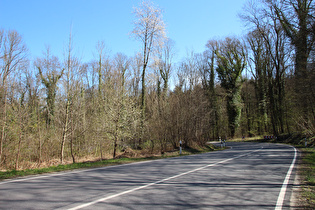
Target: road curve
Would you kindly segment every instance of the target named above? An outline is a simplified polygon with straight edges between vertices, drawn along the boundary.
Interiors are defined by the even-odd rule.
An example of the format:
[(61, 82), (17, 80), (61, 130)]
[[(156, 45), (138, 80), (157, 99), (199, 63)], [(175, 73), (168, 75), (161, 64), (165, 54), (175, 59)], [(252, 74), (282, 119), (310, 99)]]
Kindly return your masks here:
[(290, 199), (295, 173), (294, 165), (297, 153), (295, 148), (287, 145), (263, 143), (228, 143), (229, 149), (221, 151), (182, 157), (172, 158), (115, 166), (93, 169), (82, 170), (16, 179), (0, 182), (0, 209), (166, 209), (280, 209), (290, 209)]

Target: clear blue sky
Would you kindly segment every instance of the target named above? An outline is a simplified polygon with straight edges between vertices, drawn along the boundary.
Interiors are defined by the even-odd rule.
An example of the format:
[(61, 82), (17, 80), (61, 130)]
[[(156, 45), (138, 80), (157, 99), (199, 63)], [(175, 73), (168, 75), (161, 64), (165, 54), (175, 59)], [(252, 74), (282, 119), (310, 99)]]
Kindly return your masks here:
[[(97, 41), (104, 41), (107, 47), (111, 50), (111, 55), (120, 52), (132, 57), (136, 52), (140, 50), (139, 42), (130, 37), (129, 33), (132, 31), (134, 16), (132, 12), (134, 7), (136, 7), (140, 4), (141, 0), (0, 0), (0, 28), (7, 30), (10, 29), (15, 29), (21, 34), (30, 52), (32, 58), (41, 57), (46, 45), (49, 45), (53, 54), (59, 56), (61, 60), (63, 56), (62, 52), (67, 43), (71, 26), (74, 39), (74, 45), (76, 54), (84, 61), (89, 61), (93, 58), (93, 54)], [(204, 52), (206, 41), (213, 38), (220, 39), (229, 36), (245, 34), (245, 30), (242, 23), (237, 15), (241, 12), (243, 6), (247, 0), (151, 0), (164, 11), (163, 15), (167, 28), (167, 36), (175, 41), (177, 53), (177, 61), (185, 56), (187, 51)]]

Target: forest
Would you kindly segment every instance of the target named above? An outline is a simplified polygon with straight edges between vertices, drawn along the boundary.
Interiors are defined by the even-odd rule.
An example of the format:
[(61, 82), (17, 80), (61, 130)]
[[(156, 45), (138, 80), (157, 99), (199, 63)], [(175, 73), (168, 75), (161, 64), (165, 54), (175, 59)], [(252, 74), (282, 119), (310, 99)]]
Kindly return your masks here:
[(202, 146), (211, 140), (270, 135), (277, 136), (285, 134), (300, 133), (309, 138), (313, 138), (315, 133), (315, 53), (314, 49), (315, 33), (315, 24), (314, 19), (315, 5), (312, 0), (264, 0), (247, 3), (239, 16), (249, 30), (244, 37), (229, 37), (219, 40), (209, 38), (203, 53), (191, 52), (179, 62), (174, 64), (175, 42), (166, 36), (166, 29), (161, 10), (149, 1), (145, 1), (134, 10), (134, 29), (131, 34), (143, 47), (131, 58), (122, 53), (111, 55), (103, 41), (96, 43), (96, 58), (88, 62), (82, 62), (75, 54), (75, 44), (70, 32), (64, 56), (60, 57), (53, 55), (48, 46), (41, 57), (33, 58), (29, 56), (27, 45), (19, 31), (0, 29), (0, 170), (33, 168), (84, 160), (114, 158), (123, 152), (134, 150), (150, 153), (161, 153), (178, 148), (179, 141), (183, 142), (184, 147)]

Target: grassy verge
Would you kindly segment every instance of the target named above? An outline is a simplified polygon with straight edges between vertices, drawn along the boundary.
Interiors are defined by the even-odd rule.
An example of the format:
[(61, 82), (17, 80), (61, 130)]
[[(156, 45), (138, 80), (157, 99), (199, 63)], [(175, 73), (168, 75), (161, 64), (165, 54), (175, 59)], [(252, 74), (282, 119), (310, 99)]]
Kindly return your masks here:
[(63, 165), (53, 166), (46, 168), (33, 169), (19, 170), (13, 170), (2, 172), (0, 172), (0, 180), (19, 177), (31, 175), (34, 175), (48, 173), (56, 172), (86, 168), (101, 167), (115, 165), (139, 161), (143, 161), (148, 159), (150, 158), (122, 158), (120, 159), (112, 159), (100, 161), (93, 162), (77, 163), (67, 164)]
[(315, 209), (315, 148), (301, 148), (300, 150), (302, 153), (302, 161), (299, 173), (301, 177), (301, 192), (299, 196), (299, 200), (300, 206), (303, 206), (303, 208), (310, 209)]
[[(117, 159), (110, 159), (99, 161), (68, 164), (63, 165), (53, 166), (46, 168), (33, 169), (21, 170), (13, 170), (2, 172), (0, 170), (0, 180), (26, 176), (57, 172), (73, 170), (78, 169), (85, 169), (90, 168), (103, 167), (117, 165), (130, 163), (143, 161), (160, 159), (180, 156), (178, 151), (174, 151), (176, 152), (172, 152), (157, 156), (153, 156), (137, 158), (132, 158), (124, 157)], [(182, 155), (189, 155), (207, 152), (213, 151), (218, 149), (211, 145), (209, 145), (204, 147), (196, 149), (191, 148), (187, 148), (183, 150)]]

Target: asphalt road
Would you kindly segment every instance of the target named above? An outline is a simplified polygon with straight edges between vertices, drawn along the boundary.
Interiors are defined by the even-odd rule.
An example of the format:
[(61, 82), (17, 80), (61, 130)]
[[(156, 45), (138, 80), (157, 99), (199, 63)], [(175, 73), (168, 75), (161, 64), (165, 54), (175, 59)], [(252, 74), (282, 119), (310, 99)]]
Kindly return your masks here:
[(34, 176), (0, 182), (0, 209), (140, 209), (277, 209), (289, 209), (295, 169), (294, 165), (296, 154), (295, 148), (287, 145), (260, 143), (228, 143), (231, 149), (203, 154), (136, 163), (124, 165), (93, 169), (51, 174), (42, 176)]

